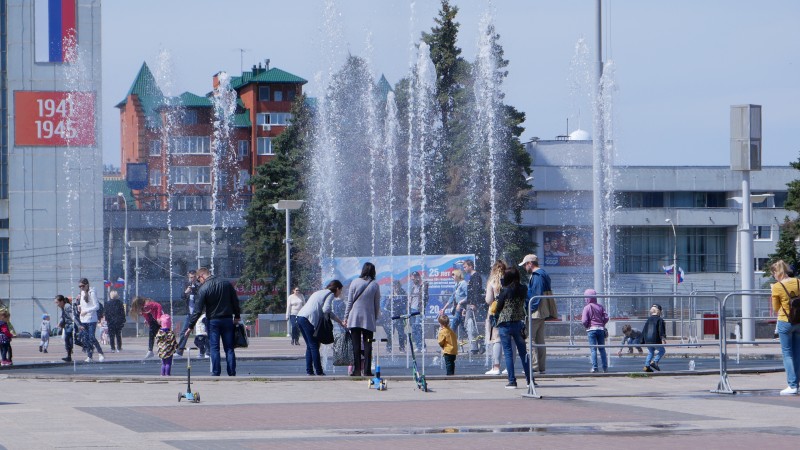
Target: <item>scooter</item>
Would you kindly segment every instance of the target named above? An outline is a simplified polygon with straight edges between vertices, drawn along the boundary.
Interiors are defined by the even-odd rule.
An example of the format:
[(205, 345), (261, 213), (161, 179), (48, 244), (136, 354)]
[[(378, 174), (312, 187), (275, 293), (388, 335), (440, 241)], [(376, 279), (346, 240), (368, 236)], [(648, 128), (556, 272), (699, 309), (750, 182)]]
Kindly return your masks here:
[(200, 403), (200, 396), (199, 392), (191, 392), (191, 360), (190, 349), (186, 355), (187, 365), (187, 387), (186, 392), (179, 392), (178, 397), (179, 403), (183, 398), (193, 403)]
[(412, 363), (412, 375), (417, 388), (424, 392), (428, 392), (428, 386), (424, 375), (419, 372), (415, 355), (412, 334), (412, 328), (409, 318), (420, 314), (420, 312), (413, 312), (413, 313), (395, 316), (392, 317), (392, 320), (404, 320), (404, 330), (408, 338), (409, 347), (411, 351)]
[[(386, 380), (382, 379), (381, 375), (381, 371), (379, 359), (379, 349), (380, 345), (373, 345), (376, 349), (376, 360), (375, 373), (373, 378), (369, 379), (369, 388), (375, 387), (375, 389), (380, 391), (387, 389)], [(388, 339), (384, 338), (379, 341), (383, 343), (388, 342)], [(372, 339), (373, 344), (377, 340)]]

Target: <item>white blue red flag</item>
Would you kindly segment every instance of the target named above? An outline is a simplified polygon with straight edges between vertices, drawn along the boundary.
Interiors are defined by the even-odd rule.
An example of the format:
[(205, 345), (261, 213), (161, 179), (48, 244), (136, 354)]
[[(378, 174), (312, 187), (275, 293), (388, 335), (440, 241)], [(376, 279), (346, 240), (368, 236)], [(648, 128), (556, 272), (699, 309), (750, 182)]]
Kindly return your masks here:
[(74, 55), (74, 48), (77, 42), (77, 35), (76, 0), (35, 0), (34, 18), (35, 22), (35, 62), (56, 63), (69, 62), (70, 55)]
[(118, 278), (114, 284), (114, 288), (120, 288), (124, 287), (125, 283), (125, 281), (122, 277)]
[[(664, 270), (667, 275), (672, 275), (674, 272), (674, 265), (669, 265), (671, 266), (662, 266), (663, 271)], [(678, 283), (682, 283), (684, 280), (684, 274), (683, 270), (679, 266), (678, 271)]]

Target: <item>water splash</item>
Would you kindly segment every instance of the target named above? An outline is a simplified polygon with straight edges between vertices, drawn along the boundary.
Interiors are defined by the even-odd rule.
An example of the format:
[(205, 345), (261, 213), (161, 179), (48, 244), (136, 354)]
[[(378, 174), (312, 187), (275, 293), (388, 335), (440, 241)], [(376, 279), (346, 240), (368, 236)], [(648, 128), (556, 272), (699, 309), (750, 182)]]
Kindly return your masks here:
[[(218, 83), (214, 90), (212, 102), (214, 106), (212, 157), (212, 177), (213, 187), (212, 191), (211, 236), (211, 248), (210, 269), (213, 274), (216, 249), (216, 235), (219, 197), (222, 180), (221, 174), (232, 170), (236, 166), (231, 163), (231, 158), (236, 152), (232, 145), (231, 138), (233, 126), (232, 122), (236, 108), (237, 95), (230, 85), (230, 76), (225, 72), (220, 72), (217, 77)], [(237, 192), (239, 189), (229, 189), (229, 185), (221, 187), (229, 192)]]

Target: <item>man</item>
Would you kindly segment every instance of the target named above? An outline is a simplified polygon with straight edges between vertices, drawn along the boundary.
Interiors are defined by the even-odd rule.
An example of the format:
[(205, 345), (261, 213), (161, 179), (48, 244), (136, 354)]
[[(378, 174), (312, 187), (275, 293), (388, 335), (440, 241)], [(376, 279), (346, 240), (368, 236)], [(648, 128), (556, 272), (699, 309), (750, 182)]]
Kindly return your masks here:
[(483, 289), (483, 283), (481, 275), (475, 271), (474, 261), (470, 260), (465, 260), (462, 265), (464, 270), (470, 277), (467, 288), (467, 314), (466, 327), (470, 344), (470, 350), (473, 355), (479, 352), (476, 339), (477, 331), (477, 323), (483, 323), (485, 320), (485, 314), (480, 314), (483, 309), (487, 306), (484, 300)]
[[(410, 287), (409, 298), (409, 313), (413, 313), (418, 312), (424, 315), (424, 309), (428, 299), (428, 282), (423, 283), (421, 275), (418, 271), (414, 271), (411, 275), (412, 283)], [(415, 348), (419, 351), (424, 351), (422, 344), (423, 342), (421, 319), (421, 315), (417, 315), (410, 318), (410, 322), (412, 329), (412, 336)]]
[[(545, 320), (549, 315), (549, 311), (545, 311), (546, 308), (540, 308), (540, 305), (546, 305), (547, 302), (541, 302), (541, 298), (536, 298), (530, 305), (530, 312), (532, 320), (530, 334), (533, 344), (543, 345), (541, 347), (535, 347), (532, 353), (532, 366), (533, 370), (541, 374), (545, 373), (546, 361), (545, 334)], [(530, 254), (525, 256), (523, 260), (519, 265), (525, 268), (526, 272), (531, 275), (528, 284), (528, 300), (536, 296), (548, 295), (552, 293), (551, 288), (551, 281), (549, 276), (544, 270), (539, 267), (538, 258), (535, 254)]]
[(201, 285), (197, 293), (194, 304), (194, 311), (183, 334), (186, 339), (205, 310), (208, 321), (209, 344), (211, 351), (212, 375), (217, 377), (221, 374), (220, 351), (220, 337), (226, 356), (227, 372), (229, 376), (236, 376), (236, 362), (234, 348), (234, 326), (239, 323), (241, 314), (238, 296), (234, 288), (230, 282), (212, 276), (207, 268), (203, 267), (196, 271), (197, 280)]
[(183, 329), (180, 335), (180, 339), (176, 353), (179, 357), (183, 355), (188, 337), (185, 330), (192, 329), (188, 327), (189, 322), (188, 318), (194, 313), (194, 302), (200, 285), (197, 281), (197, 275), (195, 270), (189, 270), (187, 274), (187, 283), (181, 298), (187, 303), (188, 311), (187, 320), (185, 321)]

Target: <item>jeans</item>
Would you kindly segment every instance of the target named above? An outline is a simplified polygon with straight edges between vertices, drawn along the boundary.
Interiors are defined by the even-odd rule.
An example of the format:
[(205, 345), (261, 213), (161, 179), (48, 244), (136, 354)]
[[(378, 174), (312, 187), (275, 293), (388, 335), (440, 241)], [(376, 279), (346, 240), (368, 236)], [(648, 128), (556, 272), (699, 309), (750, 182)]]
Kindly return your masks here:
[(446, 375), (454, 375), (455, 371), (455, 365), (456, 355), (444, 354), (443, 357), (445, 364), (446, 371)]
[(289, 317), (291, 329), (291, 339), (293, 343), (299, 342), (300, 330), (298, 326), (298, 315), (290, 315)]
[(72, 353), (74, 344), (73, 335), (73, 330), (66, 331), (66, 328), (63, 332), (64, 334), (64, 343), (68, 358), (71, 358)]
[(305, 316), (297, 316), (297, 325), (301, 333), (306, 344), (306, 351), (305, 355), (306, 363), (306, 371), (308, 375), (314, 375), (314, 369), (317, 375), (323, 375), (323, 369), (321, 365), (320, 349), (320, 344), (314, 336), (314, 328)]
[[(657, 364), (666, 352), (666, 347), (651, 347), (647, 346), (648, 354), (645, 361), (645, 365), (646, 367), (650, 365), (651, 361), (656, 364)], [(654, 353), (656, 354), (654, 359)]]
[(102, 349), (96, 337), (96, 330), (97, 322), (91, 322), (89, 323), (81, 324), (86, 328), (87, 336), (89, 341), (85, 349), (90, 359), (93, 355), (93, 351), (96, 347), (97, 352), (102, 355), (103, 353)]
[(230, 376), (236, 376), (236, 363), (234, 347), (234, 324), (232, 318), (218, 319), (209, 320), (209, 341), (211, 353), (212, 376), (220, 376), (221, 372), (220, 349), (220, 337), (222, 341), (222, 346), (226, 354), (227, 374)]
[[(603, 372), (607, 372), (607, 355), (605, 347), (592, 347), (590, 350), (590, 358), (593, 371), (597, 371), (598, 367), (597, 360), (597, 352), (600, 351)], [(589, 345), (605, 345), (605, 329), (597, 329), (587, 331)]]
[(795, 325), (779, 320), (777, 323), (777, 328), (787, 380), (788, 387), (798, 388), (798, 375), (800, 372), (800, 324)]
[(530, 382), (531, 378), (530, 369), (525, 341), (522, 337), (522, 328), (525, 326), (523, 321), (515, 321), (511, 322), (502, 322), (497, 327), (504, 352), (508, 374), (508, 379), (509, 383), (516, 383), (514, 362), (512, 346), (516, 346), (520, 359), (522, 363), (527, 381)]
[(148, 324), (149, 328), (148, 341), (148, 349), (151, 353), (153, 350), (155, 337), (159, 330), (160, 326), (158, 322), (154, 320)]
[(109, 331), (108, 329), (109, 337), (109, 343), (112, 351), (116, 349), (122, 350), (121, 331), (122, 327), (113, 327), (109, 326)]
[(6, 361), (11, 360), (11, 358), (9, 353), (10, 349), (10, 344), (8, 343), (3, 343), (5, 344), (0, 344), (0, 357), (2, 361)]

